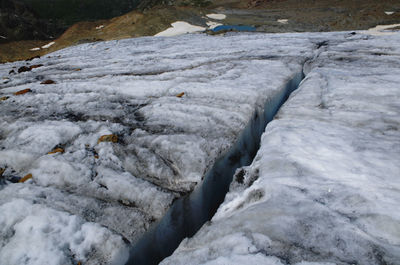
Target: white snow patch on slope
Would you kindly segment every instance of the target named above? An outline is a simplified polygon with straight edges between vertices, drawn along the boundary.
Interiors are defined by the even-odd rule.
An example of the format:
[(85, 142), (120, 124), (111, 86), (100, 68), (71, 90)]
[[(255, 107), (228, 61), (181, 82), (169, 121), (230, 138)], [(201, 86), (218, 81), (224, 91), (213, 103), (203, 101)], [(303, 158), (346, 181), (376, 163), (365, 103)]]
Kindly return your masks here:
[(290, 20), (286, 19), (278, 19), (277, 22), (283, 24), (288, 24), (288, 21)]
[(207, 21), (206, 23), (208, 27), (208, 29), (213, 29), (217, 27), (218, 26), (224, 25), (223, 24), (211, 21)]
[(385, 11), (386, 16), (387, 15), (391, 15), (395, 13), (396, 12), (390, 11)]
[(226, 19), (226, 15), (224, 14), (207, 14), (206, 16), (209, 18), (217, 20), (222, 20)]
[(393, 24), (389, 25), (377, 25), (376, 27), (368, 29), (367, 31), (364, 31), (364, 33), (371, 35), (377, 36), (392, 35), (396, 33), (396, 32), (387, 31), (389, 30), (398, 27), (400, 27), (400, 24)]
[(49, 48), (55, 44), (55, 42), (51, 42), (41, 47), (43, 49), (45, 49)]
[(178, 21), (171, 24), (172, 27), (169, 28), (164, 31), (158, 33), (154, 36), (158, 36), (167, 37), (176, 36), (189, 33), (201, 32), (205, 30), (205, 28), (203, 27), (192, 25), (186, 22), (182, 21)]

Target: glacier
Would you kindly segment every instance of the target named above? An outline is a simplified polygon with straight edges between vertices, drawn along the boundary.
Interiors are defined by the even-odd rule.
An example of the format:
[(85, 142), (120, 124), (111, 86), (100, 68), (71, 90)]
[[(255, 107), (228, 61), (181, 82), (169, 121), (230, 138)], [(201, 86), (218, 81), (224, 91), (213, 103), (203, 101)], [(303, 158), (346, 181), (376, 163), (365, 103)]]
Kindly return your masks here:
[(160, 264), (371, 264), (400, 264), (400, 135), (399, 131), (400, 97), (399, 83), (400, 71), (400, 59), (399, 34), (386, 39), (365, 38), (344, 42), (328, 39), (304, 66), (306, 76), (299, 88), (292, 95), (266, 129), (262, 137), (262, 144), (252, 164), (237, 171), (224, 202), (211, 221), (204, 225), (194, 237), (185, 239), (171, 257)]
[[(174, 202), (196, 189), (217, 160), (231, 149), (254, 115), (299, 72), (304, 72), (305, 78), (263, 133), (261, 146), (252, 164), (238, 170), (223, 203), (212, 220), (191, 238), (184, 240), (176, 251), (162, 264), (232, 264), (247, 263), (288, 264), (314, 262), (346, 264), (395, 264), (400, 260), (399, 173), (400, 148), (399, 119), (399, 34), (372, 37), (363, 33), (335, 32), (329, 33), (248, 34), (242, 33), (213, 36), (194, 34), (169, 38), (151, 37), (85, 44), (68, 48), (31, 61), (0, 64), (0, 99), (0, 166), (3, 170), (0, 179), (0, 258), (1, 264), (97, 264), (124, 264), (128, 259), (131, 245), (135, 244), (163, 217)], [(26, 72), (15, 73), (22, 66), (37, 66)], [(27, 93), (15, 93), (29, 88)]]

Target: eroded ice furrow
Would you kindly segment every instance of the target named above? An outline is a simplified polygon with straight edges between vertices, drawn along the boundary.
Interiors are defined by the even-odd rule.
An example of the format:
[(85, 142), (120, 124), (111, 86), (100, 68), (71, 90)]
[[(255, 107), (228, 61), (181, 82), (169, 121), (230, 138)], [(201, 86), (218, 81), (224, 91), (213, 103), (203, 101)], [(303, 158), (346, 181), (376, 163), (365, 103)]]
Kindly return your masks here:
[(266, 126), (273, 118), (279, 109), (289, 96), (299, 85), (304, 76), (302, 71), (294, 75), (287, 84), (268, 97), (263, 109), (256, 111), (251, 120), (239, 137), (236, 143), (228, 152), (218, 159), (211, 169), (206, 175), (202, 183), (196, 187), (194, 191), (189, 195), (179, 199), (174, 202), (166, 214), (155, 227), (151, 228), (137, 244), (133, 246), (127, 264), (131, 265), (136, 264), (157, 264), (172, 253), (184, 238), (193, 236), (199, 230), (203, 224), (211, 219), (224, 199), (236, 170), (251, 163), (257, 152), (260, 145), (261, 136), (264, 131)]

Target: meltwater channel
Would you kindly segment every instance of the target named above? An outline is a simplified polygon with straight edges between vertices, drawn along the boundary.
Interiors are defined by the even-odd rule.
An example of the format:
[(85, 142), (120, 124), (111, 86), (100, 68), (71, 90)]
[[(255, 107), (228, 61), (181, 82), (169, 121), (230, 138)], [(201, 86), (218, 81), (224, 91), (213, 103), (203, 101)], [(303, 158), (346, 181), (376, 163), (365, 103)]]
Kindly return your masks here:
[(264, 109), (255, 112), (251, 120), (243, 131), (234, 145), (227, 153), (218, 159), (203, 179), (202, 183), (197, 186), (193, 192), (175, 201), (162, 219), (151, 229), (132, 247), (127, 265), (157, 264), (167, 257), (171, 255), (184, 238), (193, 236), (202, 226), (203, 224), (211, 219), (224, 199), (236, 170), (241, 167), (250, 165), (254, 158), (260, 146), (261, 137), (267, 124), (272, 120), (279, 109), (293, 91), (297, 89), (304, 76), (302, 71), (293, 76), (284, 87), (268, 98), (264, 105)]

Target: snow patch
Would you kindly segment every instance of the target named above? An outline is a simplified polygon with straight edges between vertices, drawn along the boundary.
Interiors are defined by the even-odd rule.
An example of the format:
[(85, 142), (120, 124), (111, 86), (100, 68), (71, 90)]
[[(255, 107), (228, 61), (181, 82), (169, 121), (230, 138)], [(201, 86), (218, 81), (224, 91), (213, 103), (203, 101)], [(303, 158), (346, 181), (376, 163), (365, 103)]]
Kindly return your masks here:
[(395, 13), (396, 12), (390, 11), (385, 11), (386, 16), (387, 15), (391, 15)]
[(30, 51), (38, 51), (42, 48), (36, 47), (35, 48), (31, 48)]
[(212, 30), (213, 29), (219, 26), (223, 25), (223, 24), (211, 21), (207, 21), (206, 23), (208, 27), (208, 29)]
[(278, 19), (277, 22), (283, 24), (288, 24), (288, 19)]
[(171, 24), (173, 26), (161, 32), (156, 34), (155, 36), (159, 36), (166, 37), (176, 36), (189, 33), (201, 32), (205, 30), (205, 28), (203, 27), (192, 25), (186, 22), (182, 21), (178, 21)]
[(217, 20), (222, 20), (226, 19), (226, 15), (224, 14), (207, 14), (206, 16), (209, 18)]
[(100, 25), (96, 27), (96, 30), (100, 30), (100, 29), (104, 28), (104, 25)]
[(51, 42), (41, 47), (43, 49), (47, 49), (51, 47), (51, 46), (55, 44), (55, 42)]
[(400, 24), (392, 24), (390, 25), (377, 25), (376, 27), (368, 29), (367, 31), (363, 31), (363, 33), (375, 36), (377, 36), (392, 35), (396, 33), (397, 32), (394, 32), (386, 31), (397, 27), (400, 27)]

